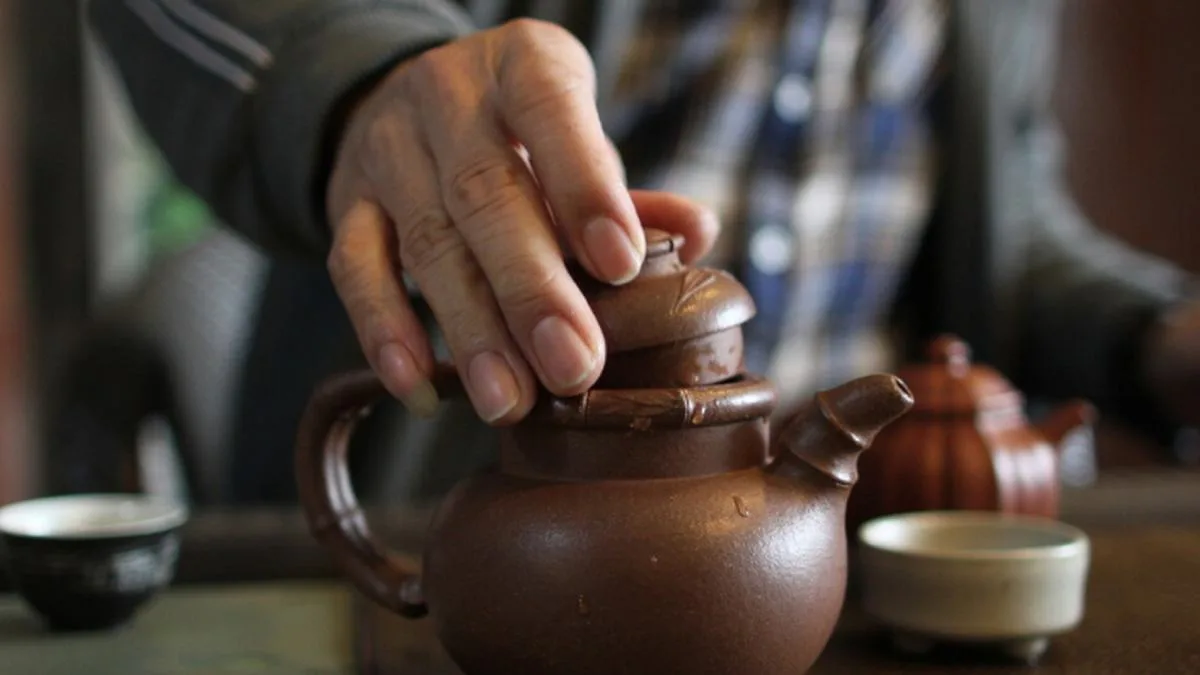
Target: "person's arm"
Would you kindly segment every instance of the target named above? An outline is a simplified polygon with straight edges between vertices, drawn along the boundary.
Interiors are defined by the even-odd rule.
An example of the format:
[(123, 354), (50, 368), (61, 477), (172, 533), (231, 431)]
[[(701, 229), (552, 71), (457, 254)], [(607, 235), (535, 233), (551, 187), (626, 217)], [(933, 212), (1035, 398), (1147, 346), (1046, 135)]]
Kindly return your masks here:
[(620, 285), (638, 274), (645, 252), (644, 218), (661, 229), (685, 234), (684, 259), (701, 257), (716, 237), (716, 219), (687, 199), (628, 189), (619, 157), (604, 133), (596, 103), (596, 71), (586, 46), (563, 26), (524, 18), (474, 32), (451, 6), (424, 0), (93, 0), (92, 19), (115, 57), (135, 110), (179, 177), (210, 203), (224, 222), (277, 251), (287, 246), (321, 254), (368, 361), (390, 392), (415, 413), (433, 414), (439, 398), (430, 380), (436, 363), (428, 329), (416, 312), (404, 277), (411, 279), (432, 314), (480, 417), (493, 424), (511, 424), (530, 412), (541, 385), (559, 396), (585, 392), (598, 378), (606, 356), (603, 331), (566, 264), (570, 254), (597, 280)]
[(324, 255), (331, 239), (325, 217), (324, 196), (342, 106), (359, 90), (386, 74), (399, 61), (472, 31), (466, 15), (453, 3), (434, 0), (90, 0), (89, 21), (117, 67), (136, 115), (180, 181), (201, 196), (225, 223), (265, 248)]
[[(1021, 349), (1019, 378), (1027, 389), (1052, 396), (1086, 396), (1138, 428), (1166, 442), (1181, 419), (1166, 412), (1162, 388), (1148, 377), (1147, 360), (1153, 358), (1151, 338), (1165, 316), (1195, 298), (1194, 279), (1168, 262), (1135, 250), (1095, 229), (1082, 214), (1061, 180), (1053, 137), (1041, 139), (1042, 151), (1030, 162), (1036, 221), (1028, 248), (1029, 262), (1020, 291), (1019, 342)], [(1189, 369), (1189, 363), (1178, 361), (1178, 369)]]
[[(1193, 280), (1171, 263), (1135, 250), (1098, 230), (1079, 209), (1063, 176), (1064, 149), (1052, 96), (1057, 84), (1062, 3), (1044, 0), (1013, 0), (1002, 3), (958, 3), (963, 58), (955, 60), (955, 68), (969, 67), (973, 80), (962, 96), (979, 105), (984, 121), (978, 125), (988, 146), (991, 213), (997, 220), (995, 270), (999, 279), (1000, 320), (995, 329), (1004, 336), (1006, 370), (1017, 386), (1035, 398), (1087, 397), (1104, 411), (1166, 441), (1178, 421), (1193, 422), (1200, 408), (1182, 416), (1163, 383), (1148, 375), (1146, 365), (1166, 358), (1182, 374), (1200, 378), (1200, 354), (1183, 359), (1159, 349), (1158, 328), (1175, 307), (1195, 306), (1187, 302)], [(1175, 330), (1171, 342), (1178, 342), (1182, 334)]]

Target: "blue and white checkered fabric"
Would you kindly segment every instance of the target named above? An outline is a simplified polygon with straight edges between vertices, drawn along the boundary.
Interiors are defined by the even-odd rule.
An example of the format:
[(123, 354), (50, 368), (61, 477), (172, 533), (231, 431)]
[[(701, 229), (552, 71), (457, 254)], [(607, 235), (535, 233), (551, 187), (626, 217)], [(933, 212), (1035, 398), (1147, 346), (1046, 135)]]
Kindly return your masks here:
[(638, 112), (632, 132), (618, 139), (632, 184), (686, 195), (714, 209), (722, 217), (723, 232), (708, 263), (735, 271), (755, 296), (761, 314), (747, 329), (749, 367), (768, 371), (780, 386), (785, 405), (833, 383), (895, 365), (887, 318), (896, 289), (910, 264), (933, 197), (934, 146), (924, 108), (941, 56), (948, 7), (940, 0), (749, 0), (741, 2), (654, 2), (630, 39), (612, 100), (601, 104)]

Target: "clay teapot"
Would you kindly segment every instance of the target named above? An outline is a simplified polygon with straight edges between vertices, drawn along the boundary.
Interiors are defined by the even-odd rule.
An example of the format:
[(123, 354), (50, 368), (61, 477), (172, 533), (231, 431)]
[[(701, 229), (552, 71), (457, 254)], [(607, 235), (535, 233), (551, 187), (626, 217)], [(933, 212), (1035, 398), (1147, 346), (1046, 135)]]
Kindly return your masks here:
[(876, 449), (861, 461), (859, 486), (850, 499), (847, 522), (851, 532), (872, 517), (920, 510), (965, 509), (1056, 517), (1059, 513), (1062, 454), (1081, 440), (1089, 445), (1082, 450), (1090, 453), (1090, 431), (1096, 415), (1094, 408), (1083, 400), (1070, 401), (1053, 411), (1039, 426), (1031, 425), (1024, 412), (1024, 398), (996, 369), (972, 363), (969, 346), (951, 334), (930, 341), (928, 362), (908, 365), (897, 372), (911, 388), (916, 401), (912, 413), (877, 436)]
[[(317, 389), (303, 418), (296, 449), (300, 496), (313, 534), (333, 552), (342, 570), (368, 598), (406, 617), (428, 617), (448, 654), (467, 674), (578, 675), (594, 674), (795, 675), (807, 671), (829, 639), (843, 602), (846, 582), (845, 503), (856, 478), (856, 460), (879, 430), (912, 407), (912, 397), (900, 379), (879, 373), (818, 394), (782, 429), (773, 452), (769, 447), (769, 417), (776, 404), (775, 388), (767, 379), (743, 371), (741, 326), (756, 310), (745, 288), (723, 271), (685, 267), (678, 258), (681, 238), (650, 230), (645, 264), (638, 278), (621, 288), (594, 283), (575, 272), (603, 329), (609, 353), (601, 383), (581, 396), (559, 399), (544, 392), (530, 414), (519, 424), (499, 429), (499, 468), (465, 480), (452, 489), (432, 515), (420, 575), (374, 541), (348, 479), (345, 456), (357, 419), (387, 393), (369, 371), (334, 377)], [(434, 384), (443, 396), (462, 390), (451, 368), (442, 367)]]

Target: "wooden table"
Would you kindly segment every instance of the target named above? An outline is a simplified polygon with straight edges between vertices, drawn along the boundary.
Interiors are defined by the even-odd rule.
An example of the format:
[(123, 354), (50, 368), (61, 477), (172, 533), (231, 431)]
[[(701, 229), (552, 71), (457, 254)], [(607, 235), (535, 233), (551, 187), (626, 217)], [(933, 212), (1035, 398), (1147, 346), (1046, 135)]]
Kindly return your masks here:
[[(1016, 664), (981, 649), (943, 648), (923, 657), (905, 657), (892, 650), (887, 634), (864, 617), (851, 597), (835, 635), (809, 675), (976, 675), (1142, 675), (1195, 675), (1200, 672), (1200, 623), (1195, 619), (1200, 602), (1200, 524), (1189, 526), (1153, 526), (1121, 525), (1091, 530), (1093, 563), (1089, 577), (1088, 608), (1080, 628), (1055, 640), (1037, 668)], [(450, 663), (430, 633), (429, 623), (404, 621), (355, 598), (356, 622), (375, 625), (376, 640), (357, 640), (362, 673), (372, 675), (462, 675)]]
[[(0, 672), (54, 675), (82, 673), (133, 675), (231, 674), (346, 675), (357, 672), (378, 675), (459, 675), (433, 637), (429, 621), (406, 621), (377, 612), (337, 581), (177, 587), (163, 596), (125, 630), (84, 636), (57, 636), (44, 633), (26, 609), (11, 597), (0, 599)], [(1200, 673), (1200, 624), (1195, 618), (1200, 602), (1200, 524), (1149, 527), (1124, 524), (1092, 530), (1094, 561), (1090, 577), (1087, 616), (1081, 628), (1055, 641), (1040, 667), (1034, 669), (980, 660), (979, 653), (944, 651), (922, 660), (903, 659), (889, 649), (879, 630), (861, 616), (852, 601), (831, 643), (811, 675), (967, 674), (1008, 675), (1140, 674), (1179, 675)], [(353, 639), (363, 621), (376, 621), (381, 639), (373, 641)]]
[[(47, 636), (26, 608), (11, 596), (0, 595), (0, 674), (49, 675), (85, 673), (130, 675), (227, 674), (349, 675), (366, 645), (352, 641), (356, 621), (369, 615), (338, 577), (326, 554), (310, 537), (297, 507), (197, 513), (187, 527), (176, 587), (155, 602), (127, 629), (88, 636)], [(1106, 476), (1092, 489), (1069, 491), (1064, 497), (1063, 518), (1092, 532), (1095, 555), (1087, 620), (1078, 631), (1055, 642), (1042, 668), (1033, 671), (998, 666), (963, 669), (953, 653), (938, 662), (905, 663), (883, 647), (877, 630), (853, 611), (853, 603), (813, 675), (825, 673), (1029, 673), (1200, 673), (1200, 628), (1193, 615), (1200, 604), (1200, 477), (1191, 473), (1139, 472)], [(384, 646), (392, 654), (403, 654), (402, 667), (377, 675), (449, 675), (456, 673), (431, 634), (429, 623), (396, 621)], [(423, 535), (427, 514), (400, 509), (373, 510), (371, 517), (382, 537), (400, 549), (417, 550)], [(1156, 658), (1163, 659), (1158, 670), (1127, 666), (1134, 659)], [(1081, 671), (1091, 655), (1108, 664), (1099, 670)]]
[[(184, 583), (218, 583), (291, 579), (331, 579), (338, 575), (329, 557), (310, 535), (298, 507), (281, 507), (250, 510), (213, 510), (196, 514), (185, 530), (179, 580)], [(1063, 494), (1062, 519), (1082, 527), (1108, 527), (1129, 524), (1200, 524), (1200, 473), (1156, 470), (1141, 470), (1103, 475), (1096, 485), (1082, 489), (1069, 489)], [(418, 550), (422, 542), (429, 513), (399, 508), (368, 508), (370, 521), (380, 538), (403, 550)]]
[(349, 675), (354, 673), (351, 643), (351, 592), (338, 582), (286, 583), (176, 588), (157, 599), (129, 625), (117, 631), (63, 636), (46, 633), (31, 613), (13, 596), (0, 596), (0, 674), (27, 675)]
[[(210, 509), (194, 514), (184, 530), (177, 582), (183, 584), (218, 584), (262, 581), (334, 579), (339, 576), (328, 554), (312, 539), (298, 506), (247, 509)], [(1200, 524), (1200, 473), (1189, 471), (1140, 470), (1103, 475), (1096, 485), (1083, 489), (1070, 489), (1063, 494), (1062, 519), (1082, 527), (1105, 527), (1144, 523), (1165, 524)], [(418, 550), (423, 540), (428, 512), (386, 507), (367, 510), (379, 537), (402, 550)], [(0, 593), (8, 589), (8, 579), (0, 573)]]

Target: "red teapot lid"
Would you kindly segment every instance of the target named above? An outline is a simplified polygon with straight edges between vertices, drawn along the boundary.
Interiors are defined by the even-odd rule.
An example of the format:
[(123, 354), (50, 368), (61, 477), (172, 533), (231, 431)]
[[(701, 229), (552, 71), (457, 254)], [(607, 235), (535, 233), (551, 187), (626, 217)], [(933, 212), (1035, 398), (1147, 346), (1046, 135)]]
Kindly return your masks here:
[(927, 348), (928, 359), (926, 363), (908, 364), (897, 373), (908, 385), (915, 399), (914, 412), (950, 414), (972, 414), (1001, 407), (1019, 406), (1024, 402), (1021, 394), (996, 370), (985, 365), (971, 363), (971, 348), (957, 336), (947, 334), (934, 339)]

